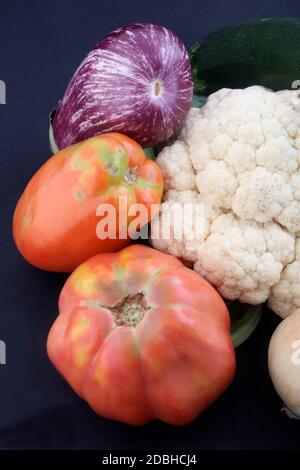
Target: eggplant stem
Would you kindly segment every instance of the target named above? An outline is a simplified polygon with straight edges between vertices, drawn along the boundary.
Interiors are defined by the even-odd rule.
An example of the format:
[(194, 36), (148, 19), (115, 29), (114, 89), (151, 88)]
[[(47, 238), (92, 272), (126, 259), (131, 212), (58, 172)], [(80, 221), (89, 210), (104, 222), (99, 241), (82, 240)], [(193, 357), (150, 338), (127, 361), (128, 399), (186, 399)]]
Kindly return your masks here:
[(56, 110), (55, 108), (50, 114), (49, 117), (49, 140), (50, 148), (53, 154), (54, 154), (58, 153), (60, 149), (59, 148), (56, 143), (54, 135), (53, 126), (53, 121)]

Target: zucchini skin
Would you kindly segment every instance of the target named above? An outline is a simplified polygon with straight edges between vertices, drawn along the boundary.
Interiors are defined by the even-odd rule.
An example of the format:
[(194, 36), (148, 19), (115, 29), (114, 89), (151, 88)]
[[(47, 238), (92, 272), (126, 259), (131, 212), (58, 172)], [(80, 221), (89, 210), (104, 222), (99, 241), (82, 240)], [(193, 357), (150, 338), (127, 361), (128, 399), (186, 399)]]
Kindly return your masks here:
[(207, 36), (201, 44), (194, 46), (191, 53), (191, 60), (195, 84), (195, 93), (207, 95), (221, 88), (243, 88), (253, 85), (262, 85), (275, 91), (285, 89), (297, 88), (295, 81), (299, 80), (300, 88), (300, 18), (269, 18), (227, 27), (212, 33)]

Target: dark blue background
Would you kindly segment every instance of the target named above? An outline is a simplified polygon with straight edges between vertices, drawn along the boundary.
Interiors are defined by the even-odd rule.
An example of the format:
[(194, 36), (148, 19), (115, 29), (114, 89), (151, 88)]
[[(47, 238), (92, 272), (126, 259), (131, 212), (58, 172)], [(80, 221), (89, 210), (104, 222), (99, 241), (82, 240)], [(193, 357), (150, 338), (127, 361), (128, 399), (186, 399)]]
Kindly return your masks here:
[(50, 154), (48, 143), (48, 114), (62, 95), (74, 69), (98, 40), (117, 27), (137, 21), (160, 23), (172, 29), (189, 46), (210, 31), (223, 25), (252, 18), (272, 16), (300, 16), (300, 3), (295, 0), (224, 1), (210, 0), (126, 0), (116, 1), (92, 0), (33, 1), (0, 0), (0, 79), (5, 81), (7, 86), (7, 105), (0, 105), (1, 230), (0, 285), (0, 338), (7, 343), (7, 365), (0, 366), (0, 448), (126, 449), (137, 448), (157, 450), (162, 449), (294, 449), (299, 447), (299, 423), (288, 419), (280, 410), (281, 404), (272, 387), (266, 367), (268, 341), (278, 319), (267, 310), (258, 329), (251, 339), (238, 350), (238, 373), (232, 386), (220, 400), (188, 427), (178, 428), (155, 422), (142, 428), (135, 428), (102, 419), (96, 415), (77, 397), (49, 363), (45, 349), (47, 333), (57, 313), (57, 298), (65, 277), (36, 270), (25, 263), (16, 251), (11, 234), (11, 222), (14, 206), (27, 181)]

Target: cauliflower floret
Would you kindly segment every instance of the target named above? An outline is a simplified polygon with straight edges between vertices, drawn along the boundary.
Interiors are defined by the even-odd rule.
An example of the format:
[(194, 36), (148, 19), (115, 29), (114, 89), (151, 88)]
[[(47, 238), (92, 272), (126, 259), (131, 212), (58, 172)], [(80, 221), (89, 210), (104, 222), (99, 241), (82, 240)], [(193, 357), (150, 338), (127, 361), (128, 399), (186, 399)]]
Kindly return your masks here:
[(194, 269), (216, 286), (224, 297), (228, 299), (238, 299), (243, 302), (256, 304), (264, 302), (272, 286), (279, 281), (281, 272), (285, 263), (293, 258), (294, 246), (294, 237), (289, 234), (273, 223), (262, 226), (256, 222), (238, 219), (231, 214), (224, 214), (216, 218), (211, 227), (211, 232), (198, 251), (198, 259), (195, 263)]
[(273, 173), (261, 167), (256, 167), (254, 170), (243, 173), (238, 177), (238, 187), (234, 195), (232, 203), (232, 209), (234, 213), (243, 219), (248, 219), (263, 223), (268, 222), (281, 215), (284, 208), (288, 206), (293, 200), (293, 192), (290, 184), (285, 182), (284, 177), (278, 173)]
[(165, 190), (174, 188), (175, 189), (184, 190), (193, 189), (195, 185), (195, 178), (191, 161), (190, 160), (188, 147), (181, 141), (176, 141), (172, 147), (165, 147), (161, 153), (161, 169), (164, 179), (164, 186)]
[[(195, 191), (188, 190), (184, 191), (169, 190), (164, 195), (164, 201), (161, 205), (160, 210), (160, 214), (152, 221), (151, 228), (151, 238), (153, 245), (159, 244), (161, 251), (165, 251), (188, 262), (195, 262), (198, 258), (197, 252), (200, 244), (206, 239), (210, 232), (210, 226), (220, 212), (219, 210), (209, 204), (205, 204), (200, 194)], [(170, 239), (174, 242), (170, 246)]]
[(278, 218), (278, 222), (280, 223), (293, 233), (299, 233), (300, 231), (300, 204), (298, 201), (294, 201), (284, 209)]
[(300, 304), (300, 288), (299, 290), (300, 282), (300, 239), (297, 239), (296, 244), (296, 257), (294, 261), (286, 266), (282, 272), (279, 282), (272, 287), (271, 294), (269, 298), (269, 307), (280, 316), (285, 317), (291, 314)]
[(210, 160), (204, 169), (198, 172), (196, 178), (196, 185), (200, 194), (203, 195), (204, 200), (216, 207), (227, 209), (231, 207), (233, 198), (237, 187), (237, 182), (235, 176), (230, 171), (230, 170), (224, 161)]
[[(195, 270), (213, 284), (225, 298), (255, 304), (269, 300), (270, 307), (281, 316), (285, 316), (300, 306), (300, 238), (300, 175), (300, 101), (299, 92), (286, 90), (275, 93), (262, 87), (255, 86), (240, 90), (222, 89), (210, 96), (203, 108), (192, 108), (184, 126), (176, 142), (162, 150), (157, 159), (165, 180), (165, 191), (160, 213), (152, 223), (152, 243), (154, 247), (179, 257), (193, 266)], [(162, 237), (161, 224), (170, 222), (169, 236)], [(189, 216), (184, 217), (186, 203), (199, 208), (191, 211)], [(179, 232), (180, 220), (186, 229)]]
[[(257, 150), (256, 159), (257, 164), (272, 171), (277, 170), (281, 170), (287, 174), (292, 174), (298, 169), (299, 160), (298, 151), (293, 146), (293, 141), (291, 141), (285, 128), (274, 119), (273, 119), (268, 122), (273, 125), (275, 130), (275, 135), (278, 130), (282, 130), (280, 137), (274, 138), (271, 133), (271, 126), (265, 134), (267, 141)], [(274, 123), (278, 123), (276, 127)]]

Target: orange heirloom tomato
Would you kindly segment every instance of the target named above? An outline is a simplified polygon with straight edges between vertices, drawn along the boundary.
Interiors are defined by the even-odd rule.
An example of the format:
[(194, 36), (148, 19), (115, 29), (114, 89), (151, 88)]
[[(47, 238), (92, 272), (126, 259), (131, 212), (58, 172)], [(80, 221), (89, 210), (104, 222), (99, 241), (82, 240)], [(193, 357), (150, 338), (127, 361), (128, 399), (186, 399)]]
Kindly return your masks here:
[(235, 373), (235, 355), (230, 332), (230, 318), (225, 304), (215, 289), (196, 273), (185, 266), (176, 258), (142, 245), (133, 245), (117, 253), (96, 255), (78, 267), (68, 279), (60, 295), (59, 304), (60, 313), (50, 331), (47, 346), (49, 357), (55, 366), (79, 395), (87, 401), (94, 410), (102, 416), (135, 425), (141, 425), (153, 419), (159, 419), (171, 424), (182, 425), (191, 421), (220, 395), (230, 383)]
[[(49, 271), (71, 271), (84, 261), (99, 252), (117, 251), (129, 244), (128, 225), (139, 215), (131, 216), (127, 213), (136, 203), (144, 205), (145, 211), (142, 226), (155, 215), (155, 207), (160, 204), (163, 188), (163, 179), (159, 168), (154, 161), (147, 159), (141, 146), (131, 139), (119, 133), (109, 133), (92, 138), (63, 150), (50, 158), (37, 172), (28, 184), (16, 207), (13, 224), (13, 232), (17, 247), (26, 260), (35, 266)], [(100, 239), (96, 232), (97, 226), (107, 219), (116, 230), (106, 239)], [(97, 208), (108, 204), (115, 210), (116, 218), (111, 211), (109, 216), (105, 213), (96, 214)], [(123, 203), (119, 205), (119, 196), (123, 198)], [(119, 227), (119, 216), (121, 221)], [(106, 230), (104, 226), (102, 232)]]

